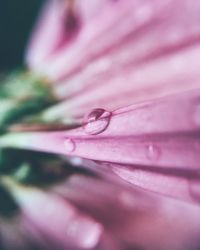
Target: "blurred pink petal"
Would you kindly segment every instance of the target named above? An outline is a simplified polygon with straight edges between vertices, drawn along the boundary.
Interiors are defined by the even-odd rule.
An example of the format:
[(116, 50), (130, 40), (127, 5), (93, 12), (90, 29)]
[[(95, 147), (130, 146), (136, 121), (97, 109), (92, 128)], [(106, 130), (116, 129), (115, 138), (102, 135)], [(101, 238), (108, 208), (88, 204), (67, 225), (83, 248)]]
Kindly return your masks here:
[[(145, 54), (149, 54), (156, 51), (162, 52), (169, 46), (171, 49), (178, 45), (177, 49), (181, 49), (183, 44), (188, 45), (188, 39), (191, 43), (191, 45), (198, 44), (199, 32), (199, 18), (198, 11), (200, 7), (196, 1), (191, 2), (187, 0), (181, 1), (180, 0), (174, 1), (170, 0), (162, 3), (158, 0), (148, 1), (150, 0), (136, 1), (131, 1), (102, 1), (108, 4), (101, 4), (101, 11), (97, 11), (101, 1), (94, 1), (94, 4), (87, 4), (87, 1), (82, 1), (73, 8), (79, 12), (80, 18), (83, 19), (84, 24), (77, 39), (68, 48), (68, 46), (59, 53), (55, 53), (52, 61), (46, 65), (55, 70), (56, 64), (61, 75), (73, 70), (73, 67), (78, 66), (84, 59), (84, 69), (87, 57), (91, 60), (95, 57), (107, 56), (114, 52), (121, 52), (120, 49), (124, 49), (129, 55), (128, 59), (136, 60), (135, 54), (136, 51), (140, 58), (144, 56), (136, 45), (141, 45)], [(47, 11), (49, 12), (49, 16), (61, 13), (53, 7), (54, 1), (50, 1)], [(91, 11), (90, 7), (93, 7), (92, 11), (96, 12), (89, 20), (85, 20), (85, 11)], [(45, 27), (50, 29), (52, 21), (48, 22), (48, 15), (42, 18)], [(49, 33), (43, 32), (43, 34), (38, 34), (38, 41), (35, 45), (41, 45), (41, 40)], [(55, 33), (63, 24), (63, 18), (57, 18), (58, 25), (57, 29), (52, 29)], [(61, 11), (66, 3), (60, 0), (57, 4)], [(49, 72), (53, 77), (57, 76), (54, 71)], [(125, 46), (129, 42), (130, 47)], [(163, 28), (166, 33), (163, 35)], [(54, 39), (51, 44), (55, 44)], [(123, 62), (127, 64), (127, 59)], [(105, 51), (109, 53), (101, 53)], [(178, 8), (179, 12), (176, 11)]]
[[(48, 58), (54, 53), (62, 48), (66, 48), (70, 40), (72, 33), (73, 33), (69, 26), (67, 28), (67, 19), (71, 17), (68, 16), (71, 14), (70, 9), (70, 1), (59, 1), (55, 0), (47, 1), (44, 7), (35, 29), (32, 35), (26, 57), (28, 62), (30, 62), (33, 68), (35, 67), (37, 68), (44, 61), (48, 62)], [(73, 16), (75, 22), (75, 15), (74, 17)]]
[[(19, 198), (20, 202), (25, 213), (33, 222), (37, 227), (40, 230), (49, 238), (53, 238), (53, 242), (57, 242), (58, 245), (69, 248), (74, 246), (77, 248), (91, 248), (95, 246), (98, 242), (101, 235), (102, 230), (102, 226), (88, 217), (83, 215), (69, 204), (65, 201), (64, 203), (60, 198), (50, 194), (35, 190), (31, 193), (29, 189), (27, 192), (19, 192)], [(41, 208), (43, 212), (41, 217)]]
[[(117, 186), (113, 185), (111, 181), (108, 183), (79, 176), (74, 176), (64, 185), (57, 188), (58, 192), (82, 209), (91, 215), (103, 224), (105, 229), (113, 235), (115, 239), (117, 239), (122, 242), (120, 249), (139, 247), (142, 249), (160, 249), (158, 248), (167, 249), (170, 245), (170, 249), (183, 249), (187, 249), (188, 231), (195, 233), (195, 226), (191, 229), (185, 231), (185, 224), (187, 219), (193, 220), (189, 213), (194, 209), (194, 213), (191, 213), (194, 218), (199, 208), (176, 201), (145, 193), (138, 189), (133, 190), (118, 184)], [(175, 216), (177, 219), (175, 225), (171, 219)], [(186, 242), (182, 245), (184, 233), (186, 236)], [(198, 222), (196, 230), (198, 230), (199, 224)], [(127, 246), (123, 248), (123, 242)], [(159, 241), (161, 237), (164, 241)], [(184, 214), (180, 214), (180, 210)], [(179, 222), (179, 214), (181, 218)], [(181, 219), (185, 218), (185, 222)], [(182, 209), (177, 208), (180, 206)], [(106, 247), (101, 249), (107, 249)], [(171, 231), (173, 227), (173, 232)]]
[(95, 0), (89, 3), (88, 0), (81, 1), (78, 3), (73, 0), (62, 1), (54, 0), (48, 0), (45, 4), (40, 17), (38, 21), (31, 37), (29, 45), (27, 49), (26, 57), (28, 65), (33, 69), (40, 71), (41, 66), (49, 63), (49, 62), (55, 54), (60, 54), (60, 52), (67, 50), (71, 43), (73, 44), (77, 34), (80, 30), (82, 24), (87, 25), (90, 21), (94, 19), (99, 11), (99, 9), (109, 1), (105, 0), (99, 1), (100, 0)]
[[(193, 89), (199, 86), (199, 67), (198, 58), (200, 54), (199, 40), (200, 38), (199, 17), (200, 5), (197, 1), (182, 0), (171, 0), (163, 2), (157, 0), (129, 1), (95, 1), (91, 4), (85, 0), (80, 2), (75, 2), (73, 10), (81, 24), (72, 42), (65, 42), (61, 49), (56, 50), (57, 43), (54, 38), (59, 39), (62, 33), (66, 34), (68, 30), (63, 31), (63, 18), (55, 18), (56, 15), (61, 15), (65, 1), (55, 2), (51, 0), (47, 7), (48, 15), (44, 15), (39, 23), (40, 30), (36, 30), (28, 52), (28, 64), (31, 69), (46, 75), (53, 84), (56, 82), (55, 91), (59, 97), (63, 99), (67, 98), (66, 102), (61, 103), (42, 114), (46, 120), (56, 119), (62, 119), (70, 117), (78, 118), (92, 108), (100, 107), (111, 110), (136, 102), (163, 96), (185, 90)], [(52, 27), (55, 22), (50, 20), (52, 15), (56, 20), (57, 30)], [(41, 53), (45, 53), (47, 60), (40, 60)], [(54, 47), (53, 51), (48, 52), (48, 46)], [(55, 3), (57, 8), (52, 7)], [(35, 63), (38, 57), (39, 62)], [(49, 35), (48, 30), (52, 31)]]
[[(78, 249), (123, 250), (132, 249), (138, 247), (142, 249), (175, 249), (179, 250), (188, 249), (196, 249), (199, 243), (199, 234), (200, 226), (198, 218), (199, 211), (199, 207), (171, 199), (130, 188), (115, 180), (107, 179), (102, 176), (100, 178), (74, 174), (64, 182), (57, 185), (47, 192), (31, 187), (24, 187), (14, 184), (9, 184), (13, 194), (16, 200), (22, 208), (22, 225), (30, 235), (37, 231), (42, 238), (36, 239), (42, 241), (45, 247), (42, 249), (48, 249), (47, 246), (51, 246), (52, 249), (65, 249), (74, 250)], [(175, 217), (176, 223), (173, 222)]]

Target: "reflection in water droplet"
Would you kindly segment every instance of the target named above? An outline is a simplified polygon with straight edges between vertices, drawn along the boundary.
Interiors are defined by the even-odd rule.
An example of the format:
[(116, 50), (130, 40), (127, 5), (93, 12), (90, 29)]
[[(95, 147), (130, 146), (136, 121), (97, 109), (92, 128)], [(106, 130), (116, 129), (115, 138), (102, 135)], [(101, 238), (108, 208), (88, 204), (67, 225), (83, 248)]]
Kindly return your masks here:
[(194, 120), (197, 125), (200, 125), (200, 104), (198, 104), (195, 108), (194, 116)]
[(156, 146), (151, 144), (151, 146), (150, 144), (147, 148), (147, 153), (146, 151), (147, 157), (148, 159), (152, 161), (155, 161), (159, 159), (161, 153), (160, 149)]
[(100, 133), (104, 131), (108, 126), (110, 122), (110, 120), (112, 113), (103, 109), (98, 108), (100, 109), (96, 109), (92, 110), (89, 114), (88, 113), (84, 119), (83, 123), (83, 127), (86, 133), (91, 135), (95, 135)]
[(65, 139), (64, 144), (64, 145), (66, 152), (70, 153), (74, 151), (75, 149), (75, 143), (72, 139), (68, 138), (69, 139)]

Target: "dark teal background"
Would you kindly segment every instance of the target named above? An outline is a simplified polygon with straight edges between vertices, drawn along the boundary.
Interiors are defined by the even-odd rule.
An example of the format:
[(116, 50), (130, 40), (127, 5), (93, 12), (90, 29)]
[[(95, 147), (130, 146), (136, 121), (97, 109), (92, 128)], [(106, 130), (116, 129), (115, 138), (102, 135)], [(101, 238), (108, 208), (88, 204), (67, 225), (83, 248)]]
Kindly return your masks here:
[(29, 36), (36, 17), (37, 17), (39, 9), (44, 0), (0, 0), (0, 71), (5, 70), (11, 69), (21, 65), (23, 62), (23, 53)]

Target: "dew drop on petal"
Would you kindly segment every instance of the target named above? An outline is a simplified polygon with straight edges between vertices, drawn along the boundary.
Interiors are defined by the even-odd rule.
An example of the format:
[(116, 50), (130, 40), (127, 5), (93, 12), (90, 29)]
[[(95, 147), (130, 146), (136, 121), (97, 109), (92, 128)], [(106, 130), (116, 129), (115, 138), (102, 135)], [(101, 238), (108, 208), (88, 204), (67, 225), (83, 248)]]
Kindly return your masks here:
[(68, 138), (64, 140), (64, 146), (67, 153), (70, 153), (74, 151), (75, 149), (75, 143), (72, 139)]
[(155, 161), (159, 159), (161, 152), (159, 148), (159, 147), (156, 146), (152, 144), (151, 144), (147, 146), (146, 153), (147, 158), (152, 161)]
[(103, 109), (98, 108), (93, 110), (88, 114), (85, 117), (83, 123), (83, 128), (86, 133), (90, 135), (95, 135), (100, 133), (104, 131), (108, 126), (109, 125), (112, 113)]

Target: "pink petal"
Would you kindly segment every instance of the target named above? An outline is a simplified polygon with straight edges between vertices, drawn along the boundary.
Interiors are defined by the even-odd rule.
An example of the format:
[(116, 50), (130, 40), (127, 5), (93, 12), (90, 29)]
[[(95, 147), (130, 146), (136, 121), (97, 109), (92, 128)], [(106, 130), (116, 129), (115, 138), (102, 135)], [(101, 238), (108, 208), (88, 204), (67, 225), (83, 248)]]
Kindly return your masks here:
[[(157, 166), (164, 166), (182, 168), (195, 168), (199, 166), (199, 133), (200, 120), (199, 120), (200, 90), (188, 92), (139, 104), (128, 106), (110, 113), (110, 116), (103, 118), (103, 116), (96, 120), (85, 122), (84, 126), (74, 130), (55, 132), (38, 132), (10, 135), (10, 141), (8, 141), (9, 136), (5, 135), (5, 142), (14, 146), (34, 148), (51, 152), (76, 155), (96, 160), (107, 161), (126, 164), (134, 164), (151, 165), (152, 163)], [(75, 144), (71, 151), (67, 147), (71, 142), (71, 138)], [(91, 134), (96, 128), (97, 131), (96, 135)], [(4, 139), (0, 139), (3, 146)], [(102, 126), (106, 125), (102, 132)], [(48, 141), (54, 143), (45, 143)], [(21, 137), (21, 141), (17, 140)]]
[(12, 191), (17, 201), (20, 205), (23, 213), (25, 225), (23, 226), (35, 227), (43, 236), (45, 238), (49, 240), (49, 244), (55, 249), (89, 249), (95, 247), (99, 241), (102, 233), (102, 226), (91, 218), (83, 214), (74, 207), (69, 203), (56, 195), (49, 192), (47, 193), (35, 188), (27, 188), (21, 187), (14, 185)]
[(67, 1), (49, 0), (44, 6), (39, 19), (34, 30), (27, 49), (26, 56), (26, 61), (30, 68), (40, 72), (42, 65), (47, 64), (51, 61), (54, 54), (60, 53), (60, 51), (67, 50), (71, 43), (75, 38), (81, 26), (80, 22), (85, 23), (89, 22), (97, 13), (97, 10), (103, 6), (107, 0), (105, 1), (94, 0), (89, 5), (86, 0), (79, 2), (78, 7), (76, 2), (72, 0)]
[[(191, 236), (194, 240), (192, 244), (196, 245), (198, 236), (199, 224), (198, 219), (199, 207), (189, 205), (185, 203), (176, 201), (172, 199), (162, 198), (158, 195), (154, 195), (135, 189), (130, 189), (117, 182), (117, 185), (113, 184), (110, 179), (108, 182), (88, 177), (78, 176), (73, 176), (65, 183), (56, 188), (56, 191), (61, 195), (83, 210), (102, 223), (107, 234), (112, 235), (115, 240), (121, 242), (119, 249), (127, 249), (128, 245), (131, 249), (137, 246), (143, 249), (171, 249), (186, 249), (192, 247), (190, 239)], [(177, 221), (174, 223), (173, 217)], [(107, 249), (105, 246), (101, 249)]]
[[(26, 57), (27, 62), (29, 66), (33, 69), (39, 70), (40, 65), (45, 62), (47, 63), (49, 59), (53, 54), (62, 49), (67, 47), (71, 40), (72, 35), (76, 34), (77, 27), (74, 27), (74, 31), (73, 29), (67, 26), (67, 19), (72, 17), (74, 22), (79, 20), (76, 20), (76, 16), (68, 16), (72, 13), (68, 10), (70, 6), (69, 1), (64, 1), (50, 0), (46, 2), (46, 3), (42, 11), (41, 10), (41, 15), (34, 30), (27, 50)], [(76, 24), (73, 25), (78, 25), (78, 23)]]
[[(103, 112), (99, 118), (93, 121), (91, 115), (87, 116), (92, 120), (85, 121), (82, 127), (73, 130), (53, 132), (40, 132), (16, 134), (10, 134), (1, 139), (0, 143), (3, 145), (20, 147), (28, 149), (43, 151), (82, 157), (103, 163), (109, 163), (110, 167), (122, 177), (132, 183), (138, 184), (138, 169), (142, 173), (140, 182), (140, 186), (169, 195), (190, 200), (199, 201), (198, 195), (193, 195), (199, 191), (198, 180), (199, 182), (200, 142), (199, 131), (200, 125), (199, 118), (200, 90), (198, 90), (184, 93), (122, 108), (111, 113), (107, 112)], [(99, 109), (91, 114), (95, 115), (103, 110)], [(169, 188), (165, 187), (164, 182), (168, 184)], [(154, 186), (154, 178), (156, 175), (156, 181)], [(177, 190), (175, 188), (177, 182)], [(145, 178), (148, 179), (145, 183)]]
[[(142, 58), (148, 58), (151, 54), (153, 59), (157, 55), (164, 55), (168, 51), (180, 50), (183, 47), (190, 45), (198, 44), (199, 34), (199, 11), (200, 5), (195, 1), (192, 2), (188, 0), (180, 1), (181, 0), (162, 2), (157, 0), (129, 1), (116, 1), (118, 2), (107, 1), (107, 4), (103, 5), (101, 11), (91, 20), (85, 23), (78, 38), (70, 46), (56, 54), (48, 64), (45, 71), (54, 79), (75, 71), (77, 69), (84, 66), (99, 57), (112, 55), (119, 56), (122, 49), (128, 53), (127, 57), (115, 64), (118, 68), (120, 62), (127, 64), (130, 60), (134, 62)], [(84, 2), (76, 7), (80, 14), (80, 18), (84, 18), (84, 12), (81, 6), (89, 6)], [(99, 1), (95, 1), (94, 7), (93, 11), (97, 10)], [(60, 20), (60, 26), (62, 26), (62, 20)], [(60, 1), (60, 5), (64, 4)]]
[[(53, 8), (53, 2), (47, 7), (47, 11), (54, 17), (56, 24), (52, 25), (51, 17), (44, 15), (42, 25), (39, 21), (40, 30), (36, 31), (28, 54), (30, 69), (47, 76), (53, 83), (57, 96), (62, 99), (68, 99), (43, 113), (43, 119), (49, 121), (58, 119), (67, 121), (69, 117), (74, 123), (92, 108), (102, 107), (108, 110), (116, 109), (136, 102), (164, 96), (178, 92), (193, 89), (200, 86), (199, 81), (199, 62), (200, 50), (199, 41), (200, 37), (199, 18), (200, 4), (193, 0), (171, 0), (163, 2), (158, 0), (128, 1), (95, 1), (91, 4), (85, 0), (76, 4), (75, 10), (82, 25), (77, 34), (70, 43), (68, 39), (64, 40), (59, 37), (66, 36), (67, 30), (63, 32), (63, 18), (56, 17), (63, 8), (63, 1), (55, 3), (58, 8)], [(53, 39), (63, 40), (61, 48), (56, 50), (58, 41)], [(39, 58), (45, 53), (46, 61)], [(51, 45), (54, 49), (47, 49)]]
[(118, 180), (111, 178), (104, 174), (98, 177), (87, 176), (80, 174), (74, 174), (63, 182), (48, 191), (43, 191), (30, 187), (25, 188), (12, 183), (10, 187), (14, 196), (22, 208), (24, 221), (24, 226), (31, 234), (31, 226), (33, 234), (34, 229), (42, 234), (44, 242), (46, 241), (52, 249), (64, 249), (75, 250), (86, 249), (103, 250), (107, 249), (112, 250), (123, 250), (132, 249), (136, 247), (146, 250), (163, 249), (163, 250), (174, 249), (180, 250), (187, 249), (192, 249), (198, 246), (199, 242), (199, 232), (200, 228), (199, 219), (199, 207), (182, 202), (145, 192), (136, 188), (131, 188), (126, 186)]

